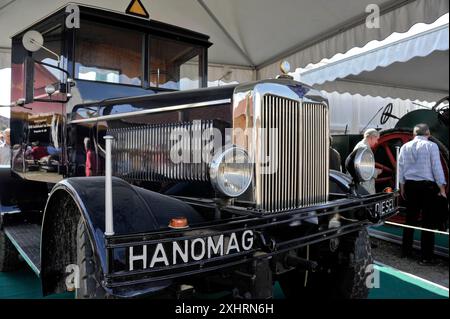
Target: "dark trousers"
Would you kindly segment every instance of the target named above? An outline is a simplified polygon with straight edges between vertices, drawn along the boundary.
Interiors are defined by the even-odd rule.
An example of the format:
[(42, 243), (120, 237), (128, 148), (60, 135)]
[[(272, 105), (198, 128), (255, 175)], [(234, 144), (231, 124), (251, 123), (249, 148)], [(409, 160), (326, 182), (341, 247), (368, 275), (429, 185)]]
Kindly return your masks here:
[[(436, 201), (439, 190), (438, 186), (434, 182), (424, 181), (405, 181), (406, 210), (406, 225), (417, 226), (429, 229), (437, 229)], [(433, 232), (423, 231), (421, 233), (421, 253), (423, 259), (430, 259), (433, 257), (434, 247), (434, 239), (435, 234)], [(410, 228), (403, 228), (403, 244), (402, 249), (404, 255), (411, 255), (413, 243), (414, 229)], [(422, 219), (421, 226), (419, 223), (419, 215), (421, 213)]]

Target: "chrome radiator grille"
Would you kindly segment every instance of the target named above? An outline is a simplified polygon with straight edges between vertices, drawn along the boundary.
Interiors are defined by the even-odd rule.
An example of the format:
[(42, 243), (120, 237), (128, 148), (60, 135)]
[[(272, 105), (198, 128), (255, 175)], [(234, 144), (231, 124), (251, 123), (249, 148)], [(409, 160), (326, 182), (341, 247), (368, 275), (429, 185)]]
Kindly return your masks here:
[[(262, 131), (263, 153), (268, 156), (276, 168), (272, 174), (261, 173), (258, 179), (261, 187), (257, 187), (257, 205), (262, 209), (268, 211), (280, 211), (325, 202), (328, 197), (329, 137), (328, 110), (326, 105), (317, 103), (304, 103), (272, 95), (265, 95), (262, 101), (261, 112), (261, 127), (266, 129)], [(277, 134), (273, 135), (267, 128), (276, 128)]]
[[(202, 133), (213, 128), (214, 120), (209, 121), (197, 121), (182, 123), (155, 125), (149, 125), (127, 128), (116, 128), (108, 130), (107, 134), (114, 137), (112, 148), (112, 163), (113, 175), (119, 177), (130, 180), (155, 181), (209, 181), (208, 163), (202, 160), (203, 150), (210, 141), (202, 139)], [(171, 150), (179, 150), (180, 145), (183, 152), (188, 152), (188, 160), (173, 161), (171, 157)], [(176, 134), (171, 136), (172, 132), (182, 131), (188, 134), (188, 138), (175, 140)], [(178, 146), (174, 148), (176, 142)]]

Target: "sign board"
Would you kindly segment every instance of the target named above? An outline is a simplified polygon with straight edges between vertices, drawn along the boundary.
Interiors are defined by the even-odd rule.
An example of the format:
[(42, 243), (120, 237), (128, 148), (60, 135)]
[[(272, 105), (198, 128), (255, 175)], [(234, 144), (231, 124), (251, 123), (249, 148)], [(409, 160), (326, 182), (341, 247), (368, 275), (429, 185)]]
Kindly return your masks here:
[(150, 19), (150, 15), (149, 14), (140, 0), (132, 0), (128, 6), (126, 10), (126, 14), (133, 15), (138, 17)]

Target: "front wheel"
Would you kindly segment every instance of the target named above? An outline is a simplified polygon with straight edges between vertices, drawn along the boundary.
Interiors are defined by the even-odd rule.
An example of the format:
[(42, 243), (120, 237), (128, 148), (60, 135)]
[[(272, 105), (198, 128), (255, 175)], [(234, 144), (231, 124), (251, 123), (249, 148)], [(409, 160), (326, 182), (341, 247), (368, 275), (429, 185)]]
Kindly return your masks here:
[(105, 292), (103, 288), (96, 278), (97, 263), (96, 262), (91, 241), (85, 224), (82, 218), (80, 218), (77, 228), (77, 263), (79, 271), (79, 287), (75, 291), (75, 297), (78, 299), (105, 298)]
[(369, 289), (369, 277), (373, 272), (373, 261), (368, 233), (366, 228), (356, 233), (340, 237), (340, 243), (338, 251), (334, 256), (328, 259), (329, 264), (320, 271), (306, 273), (305, 271), (299, 270), (294, 270), (282, 276), (279, 280), (284, 293), (287, 298), (325, 298), (364, 299), (368, 297)]

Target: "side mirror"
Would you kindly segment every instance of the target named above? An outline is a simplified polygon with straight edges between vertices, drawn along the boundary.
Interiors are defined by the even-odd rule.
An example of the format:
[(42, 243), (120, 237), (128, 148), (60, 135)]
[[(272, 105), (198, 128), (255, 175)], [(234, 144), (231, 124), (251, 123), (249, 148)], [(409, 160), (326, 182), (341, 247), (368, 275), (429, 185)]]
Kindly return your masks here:
[(30, 52), (35, 52), (43, 48), (44, 40), (42, 34), (37, 31), (33, 30), (30, 30), (24, 34), (22, 39), (22, 43), (25, 49)]

